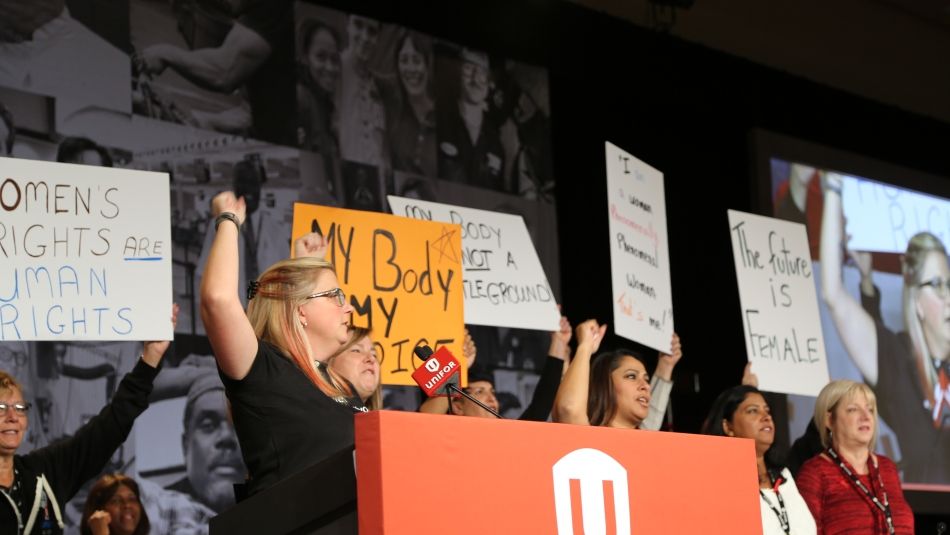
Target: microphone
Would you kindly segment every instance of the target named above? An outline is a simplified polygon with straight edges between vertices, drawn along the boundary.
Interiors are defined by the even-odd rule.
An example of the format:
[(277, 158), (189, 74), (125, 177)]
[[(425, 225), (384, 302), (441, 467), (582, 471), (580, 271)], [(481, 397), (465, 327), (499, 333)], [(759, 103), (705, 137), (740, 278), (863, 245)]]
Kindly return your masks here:
[(426, 345), (414, 348), (415, 355), (423, 361), (423, 365), (415, 370), (412, 374), (413, 379), (423, 390), (428, 397), (447, 395), (451, 404), (451, 392), (462, 396), (476, 404), (498, 418), (503, 418), (497, 412), (458, 387), (461, 365), (455, 356), (444, 346), (434, 353), (430, 347)]

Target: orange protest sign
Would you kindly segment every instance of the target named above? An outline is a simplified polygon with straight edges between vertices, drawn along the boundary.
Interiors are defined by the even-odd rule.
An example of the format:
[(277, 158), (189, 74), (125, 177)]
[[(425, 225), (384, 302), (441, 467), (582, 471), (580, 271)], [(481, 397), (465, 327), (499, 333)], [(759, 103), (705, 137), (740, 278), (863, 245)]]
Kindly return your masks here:
[(319, 232), (328, 240), (327, 259), (334, 264), (341, 286), (354, 309), (353, 324), (370, 329), (380, 359), (383, 384), (413, 385), (411, 374), (422, 362), (412, 354), (415, 347), (428, 344), (435, 350), (445, 345), (461, 362), (464, 333), (463, 298), (461, 264), (461, 229), (457, 224), (423, 221), (386, 214), (295, 203), (292, 235), (294, 240), (310, 232)]

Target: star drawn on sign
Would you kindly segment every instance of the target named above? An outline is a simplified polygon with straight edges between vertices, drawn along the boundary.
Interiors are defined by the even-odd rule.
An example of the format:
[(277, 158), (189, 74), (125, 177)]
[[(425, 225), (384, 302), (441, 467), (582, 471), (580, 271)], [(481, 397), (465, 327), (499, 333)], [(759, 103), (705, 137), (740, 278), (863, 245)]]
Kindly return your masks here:
[(452, 246), (452, 240), (456, 232), (457, 231), (448, 227), (442, 227), (441, 235), (431, 244), (432, 248), (439, 253), (439, 261), (446, 257), (455, 264), (459, 264), (459, 259), (457, 253)]

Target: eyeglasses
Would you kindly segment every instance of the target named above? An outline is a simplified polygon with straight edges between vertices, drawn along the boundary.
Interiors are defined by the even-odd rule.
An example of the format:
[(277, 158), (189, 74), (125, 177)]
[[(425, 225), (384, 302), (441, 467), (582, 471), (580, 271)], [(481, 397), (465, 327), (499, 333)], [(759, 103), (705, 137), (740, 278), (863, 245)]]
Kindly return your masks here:
[(31, 406), (31, 403), (15, 403), (11, 404), (5, 403), (0, 402), (0, 414), (5, 414), (11, 408), (19, 415), (26, 415)]
[(935, 277), (931, 279), (918, 284), (918, 288), (929, 287), (940, 297), (943, 298), (947, 297), (950, 292), (950, 278), (946, 279), (939, 277)]
[(335, 288), (327, 291), (320, 292), (307, 296), (306, 299), (312, 299), (320, 297), (332, 297), (336, 298), (336, 302), (339, 307), (344, 307), (346, 300), (346, 296), (343, 290), (339, 288)]

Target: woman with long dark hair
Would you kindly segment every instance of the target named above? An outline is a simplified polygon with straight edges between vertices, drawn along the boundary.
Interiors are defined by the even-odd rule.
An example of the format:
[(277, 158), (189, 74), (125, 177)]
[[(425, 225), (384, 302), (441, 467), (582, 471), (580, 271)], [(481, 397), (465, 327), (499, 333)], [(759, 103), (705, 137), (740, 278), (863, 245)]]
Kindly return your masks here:
[(755, 443), (755, 449), (763, 530), (764, 535), (788, 535), (792, 534), (809, 535), (816, 533), (816, 526), (807, 506), (797, 488), (793, 477), (789, 470), (773, 459), (769, 454), (775, 435), (775, 427), (770, 408), (761, 392), (753, 386), (741, 385), (729, 389), (720, 394), (714, 402), (702, 430), (704, 434), (752, 439)]
[(150, 521), (141, 501), (139, 485), (131, 478), (119, 473), (103, 475), (91, 488), (85, 504), (80, 524), (80, 535), (148, 535), (150, 531)]

